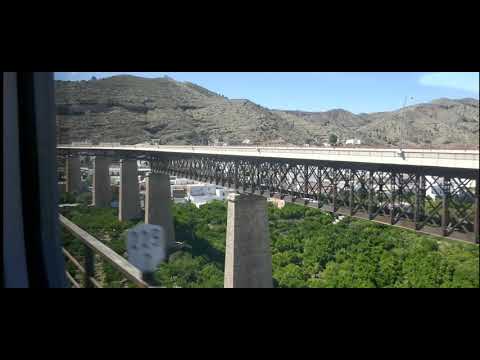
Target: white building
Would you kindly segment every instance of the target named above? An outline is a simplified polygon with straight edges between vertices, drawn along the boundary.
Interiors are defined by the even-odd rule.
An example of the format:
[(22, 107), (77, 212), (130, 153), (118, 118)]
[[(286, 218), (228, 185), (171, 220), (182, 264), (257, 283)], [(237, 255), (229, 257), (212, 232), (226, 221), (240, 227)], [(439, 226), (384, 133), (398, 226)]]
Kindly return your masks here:
[(194, 204), (195, 206), (199, 208), (199, 207), (208, 203), (214, 200), (220, 200), (215, 197), (217, 196), (209, 195), (188, 195), (186, 199), (190, 202)]
[(223, 188), (220, 187), (216, 189), (216, 197), (220, 200), (225, 200), (228, 195), (228, 191), (227, 191)]
[(361, 145), (361, 140), (359, 139), (347, 139), (345, 142), (346, 145)]
[(170, 184), (173, 185), (178, 186), (182, 186), (190, 184), (194, 184), (196, 182), (190, 179), (182, 178), (171, 177)]
[(110, 176), (110, 181), (111, 185), (118, 185), (119, 187), (120, 183), (120, 176), (116, 175), (114, 176)]
[(186, 190), (188, 195), (195, 196), (204, 196), (211, 195), (216, 196), (216, 185), (208, 184), (198, 183), (196, 184), (192, 184), (186, 185)]
[(232, 191), (222, 187), (214, 185), (208, 184), (200, 184), (187, 185), (187, 194), (185, 198), (188, 202), (189, 201), (198, 207), (215, 200), (224, 201), (228, 195)]

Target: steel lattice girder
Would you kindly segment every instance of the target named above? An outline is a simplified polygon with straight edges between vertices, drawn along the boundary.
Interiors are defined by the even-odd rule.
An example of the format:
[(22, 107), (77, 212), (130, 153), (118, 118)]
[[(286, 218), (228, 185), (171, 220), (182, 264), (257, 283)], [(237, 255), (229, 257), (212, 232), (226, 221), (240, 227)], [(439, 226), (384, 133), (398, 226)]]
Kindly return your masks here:
[[(413, 229), (421, 232), (474, 242), (478, 242), (479, 192), (478, 187), (479, 177), (478, 170), (466, 170), (458, 169), (369, 164), (359, 164), (319, 161), (297, 161), (293, 160), (211, 155), (161, 154), (157, 155), (145, 154), (111, 153), (101, 154), (121, 158), (136, 158), (150, 161), (152, 171), (189, 178), (200, 181), (215, 183), (242, 191), (254, 192), (316, 207), (338, 214), (364, 218), (379, 222)], [(96, 151), (85, 150), (81, 155), (101, 155)], [(67, 150), (59, 154), (69, 154)]]

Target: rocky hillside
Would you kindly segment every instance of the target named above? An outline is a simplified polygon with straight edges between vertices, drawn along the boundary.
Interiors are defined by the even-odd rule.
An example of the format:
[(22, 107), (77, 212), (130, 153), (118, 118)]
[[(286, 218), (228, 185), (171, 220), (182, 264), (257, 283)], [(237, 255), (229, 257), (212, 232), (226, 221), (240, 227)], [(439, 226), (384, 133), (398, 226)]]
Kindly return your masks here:
[(326, 141), (331, 133), (336, 134), (340, 140), (359, 138), (364, 144), (378, 145), (397, 144), (401, 138), (408, 144), (426, 145), (463, 144), (479, 145), (479, 102), (474, 99), (453, 100), (441, 99), (431, 103), (412, 106), (392, 112), (361, 114), (356, 115), (340, 109), (323, 112), (281, 111), (264, 108), (248, 100), (229, 99), (193, 83), (179, 82), (169, 78), (148, 79), (130, 76), (116, 76), (106, 79), (76, 82), (56, 81), (58, 141), (64, 143), (73, 141), (116, 142), (131, 144), (157, 139), (164, 144), (204, 144), (218, 142), (226, 142), (230, 144), (239, 144), (248, 139), (251, 144), (320, 144)]

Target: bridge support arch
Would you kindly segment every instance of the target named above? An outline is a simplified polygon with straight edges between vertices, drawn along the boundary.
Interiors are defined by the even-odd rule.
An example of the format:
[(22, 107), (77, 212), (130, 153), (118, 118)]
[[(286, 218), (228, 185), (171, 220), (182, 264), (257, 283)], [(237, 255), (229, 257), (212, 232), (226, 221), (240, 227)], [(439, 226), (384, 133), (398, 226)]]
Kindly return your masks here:
[(267, 208), (267, 202), (265, 198), (261, 196), (252, 194), (231, 194), (228, 199), (227, 235), (226, 242), (225, 272), (224, 283), (225, 288), (273, 288), (272, 271), (272, 259), (270, 243), (270, 239), (268, 231)]

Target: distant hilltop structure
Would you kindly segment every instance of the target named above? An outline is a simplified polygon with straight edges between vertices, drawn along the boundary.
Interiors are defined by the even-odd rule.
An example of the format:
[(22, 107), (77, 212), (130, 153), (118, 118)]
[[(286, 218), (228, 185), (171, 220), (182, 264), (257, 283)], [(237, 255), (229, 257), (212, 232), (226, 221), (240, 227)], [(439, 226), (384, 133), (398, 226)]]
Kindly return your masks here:
[(361, 145), (362, 143), (363, 142), (359, 139), (347, 139), (345, 142), (346, 145)]

